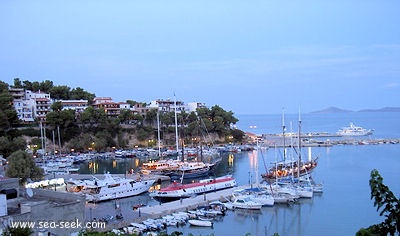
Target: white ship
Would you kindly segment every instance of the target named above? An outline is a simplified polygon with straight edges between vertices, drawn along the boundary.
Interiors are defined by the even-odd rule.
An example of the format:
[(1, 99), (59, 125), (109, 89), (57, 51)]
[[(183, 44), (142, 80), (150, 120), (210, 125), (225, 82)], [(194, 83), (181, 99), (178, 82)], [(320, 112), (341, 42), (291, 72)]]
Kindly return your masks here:
[(74, 185), (72, 191), (76, 192), (80, 192), (86, 194), (86, 199), (93, 202), (102, 201), (127, 197), (138, 195), (148, 191), (155, 181), (154, 179), (142, 180), (140, 179), (136, 180), (127, 178), (113, 177), (110, 173), (106, 173), (104, 179), (99, 179), (95, 178), (92, 180), (68, 181)]
[(357, 126), (356, 126), (352, 123), (351, 122), (349, 127), (345, 127), (341, 129), (337, 132), (338, 135), (345, 136), (363, 136), (370, 135), (374, 132), (373, 131), (372, 129), (367, 129)]

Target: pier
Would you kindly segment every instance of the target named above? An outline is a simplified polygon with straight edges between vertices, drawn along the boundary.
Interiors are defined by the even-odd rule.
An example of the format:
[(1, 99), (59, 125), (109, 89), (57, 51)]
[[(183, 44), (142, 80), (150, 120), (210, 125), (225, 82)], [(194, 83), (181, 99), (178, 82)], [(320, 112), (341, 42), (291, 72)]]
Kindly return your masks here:
[[(301, 139), (301, 147), (330, 147), (336, 145), (369, 145), (386, 144), (400, 144), (400, 138), (373, 138), (369, 136), (343, 136), (334, 134), (322, 133), (311, 133), (309, 134), (304, 134), (300, 135)], [(285, 139), (281, 134), (264, 134), (260, 142), (262, 145), (270, 148), (277, 147), (281, 148), (282, 147), (299, 147), (298, 135), (294, 134), (289, 135), (285, 135)]]
[(178, 200), (151, 206), (147, 206), (141, 207), (137, 209), (138, 217), (133, 218), (131, 219), (127, 218), (122, 220), (118, 222), (114, 222), (108, 223), (106, 228), (100, 230), (104, 233), (113, 229), (117, 229), (129, 226), (131, 222), (140, 223), (145, 220), (150, 218), (154, 219), (159, 218), (163, 216), (177, 212), (184, 211), (192, 210), (198, 208), (196, 207), (207, 205), (211, 202), (216, 201), (226, 202), (230, 197), (235, 190), (248, 188), (251, 186), (243, 185), (245, 186), (240, 186), (217, 191), (195, 196), (196, 197), (184, 198)]

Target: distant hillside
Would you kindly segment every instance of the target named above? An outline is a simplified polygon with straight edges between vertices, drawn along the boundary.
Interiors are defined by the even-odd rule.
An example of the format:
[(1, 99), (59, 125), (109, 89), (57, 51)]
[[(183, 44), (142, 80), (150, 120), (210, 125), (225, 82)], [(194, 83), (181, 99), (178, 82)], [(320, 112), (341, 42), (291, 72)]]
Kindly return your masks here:
[[(332, 107), (334, 106), (326, 108), (325, 109), (311, 112), (309, 113), (317, 113), (321, 114), (334, 113), (343, 113), (354, 112), (356, 111), (341, 109), (342, 108)], [(383, 107), (385, 108), (375, 109), (363, 109), (355, 112), (400, 112), (400, 107)]]
[(345, 113), (352, 112), (354, 111), (342, 109), (335, 107), (331, 106), (333, 107), (324, 108), (326, 109), (310, 112), (311, 113)]
[(375, 109), (365, 109), (358, 111), (361, 112), (400, 112), (400, 107), (383, 107), (385, 108)]

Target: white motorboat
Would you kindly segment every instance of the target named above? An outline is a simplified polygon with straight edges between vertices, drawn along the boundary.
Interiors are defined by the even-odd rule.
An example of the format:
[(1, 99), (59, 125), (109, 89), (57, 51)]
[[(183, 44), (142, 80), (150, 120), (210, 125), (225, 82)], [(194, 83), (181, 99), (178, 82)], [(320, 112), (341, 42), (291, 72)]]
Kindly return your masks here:
[(246, 196), (239, 196), (235, 197), (234, 195), (234, 201), (233, 199), (232, 205), (234, 209), (244, 209), (255, 210), (259, 210), (262, 208), (262, 204), (254, 201), (250, 198)]
[(256, 188), (252, 188), (250, 189), (238, 190), (233, 193), (234, 195), (234, 197), (240, 197), (245, 196), (249, 198), (252, 201), (260, 203), (263, 206), (273, 206), (274, 204), (274, 200), (273, 196), (269, 194), (265, 191), (260, 190), (262, 189)]
[(213, 225), (214, 224), (210, 221), (206, 220), (201, 220), (191, 219), (193, 220), (188, 220), (188, 223), (191, 225), (195, 226), (208, 227), (212, 227)]
[(351, 122), (349, 127), (345, 127), (341, 129), (337, 132), (338, 135), (345, 136), (363, 136), (370, 135), (374, 132), (373, 131), (372, 129), (366, 129), (359, 126), (356, 126), (352, 123)]
[(148, 191), (155, 181), (154, 179), (150, 179), (146, 180), (138, 179), (136, 180), (127, 178), (113, 177), (110, 173), (106, 173), (104, 179), (100, 179), (93, 177), (93, 180), (69, 181), (69, 182), (76, 186), (74, 189), (80, 192), (86, 194), (87, 201), (102, 201), (121, 198), (133, 196), (143, 193)]

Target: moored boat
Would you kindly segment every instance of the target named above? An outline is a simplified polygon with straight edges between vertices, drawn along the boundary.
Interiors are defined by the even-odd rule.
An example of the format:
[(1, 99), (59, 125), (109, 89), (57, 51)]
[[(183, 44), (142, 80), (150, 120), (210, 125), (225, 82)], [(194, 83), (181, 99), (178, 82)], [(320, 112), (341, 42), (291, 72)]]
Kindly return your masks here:
[(363, 136), (370, 135), (374, 132), (373, 131), (372, 129), (366, 129), (359, 126), (357, 126), (352, 123), (351, 122), (349, 127), (345, 127), (341, 129), (337, 132), (338, 135), (345, 136)]
[(210, 178), (201, 180), (198, 182), (184, 184), (176, 182), (175, 181), (166, 187), (159, 190), (151, 191), (150, 196), (162, 202), (170, 201), (189, 197), (196, 195), (218, 190), (229, 188), (237, 186), (236, 180), (232, 176), (229, 175), (216, 178)]
[(212, 227), (213, 225), (213, 223), (211, 221), (207, 220), (201, 220), (191, 219), (193, 220), (188, 220), (188, 223), (191, 225), (195, 226), (208, 227)]
[(104, 179), (99, 179), (94, 177), (94, 180), (88, 180), (68, 181), (75, 186), (75, 190), (85, 194), (86, 194), (86, 200), (95, 202), (134, 196), (148, 191), (155, 181), (154, 179), (143, 180), (141, 179), (135, 179), (137, 180), (127, 178), (113, 177), (110, 173), (106, 173)]
[(318, 158), (317, 158), (313, 160), (303, 161), (283, 161), (275, 163), (275, 166), (270, 168), (267, 172), (261, 175), (263, 179), (270, 183), (273, 182), (282, 178), (290, 178), (293, 176), (303, 176), (308, 174), (312, 172), (317, 166), (318, 162)]
[(244, 196), (237, 196), (233, 198), (232, 205), (234, 209), (238, 208), (239, 209), (258, 210), (259, 210), (262, 208), (262, 204), (258, 202), (256, 202), (252, 200), (248, 197)]

